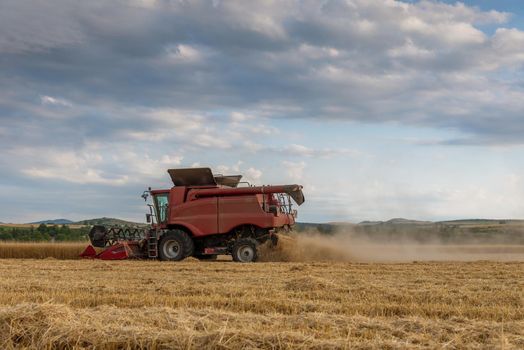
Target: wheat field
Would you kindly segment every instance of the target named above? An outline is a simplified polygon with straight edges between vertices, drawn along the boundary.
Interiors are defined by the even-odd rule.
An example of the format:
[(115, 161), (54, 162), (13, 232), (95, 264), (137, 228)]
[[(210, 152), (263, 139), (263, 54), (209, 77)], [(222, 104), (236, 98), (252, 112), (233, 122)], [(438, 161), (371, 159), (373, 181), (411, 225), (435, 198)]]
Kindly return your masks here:
[(86, 242), (61, 242), (57, 243), (43, 242), (0, 242), (0, 258), (5, 259), (47, 259), (51, 258), (60, 259), (78, 259), (80, 254), (86, 247), (90, 243)]
[(327, 349), (481, 348), (524, 349), (524, 262), (424, 262), (412, 263), (288, 262), (241, 264), (226, 261), (204, 262), (191, 259), (181, 262), (129, 261), (0, 259), (0, 348), (57, 349), (89, 348), (94, 349), (209, 349), (213, 348), (230, 349), (296, 349), (304, 348)]

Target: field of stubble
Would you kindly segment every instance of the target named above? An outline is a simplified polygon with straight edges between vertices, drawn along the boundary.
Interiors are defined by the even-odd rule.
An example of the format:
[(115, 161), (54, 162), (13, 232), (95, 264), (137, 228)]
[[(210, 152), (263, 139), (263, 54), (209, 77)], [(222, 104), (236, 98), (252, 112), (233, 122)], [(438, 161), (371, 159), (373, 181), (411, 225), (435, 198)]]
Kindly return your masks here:
[(343, 348), (483, 348), (524, 349), (524, 262), (430, 262), (402, 263), (290, 262), (241, 264), (224, 261), (210, 262), (188, 261), (177, 263), (149, 261), (122, 261), (2, 259), (0, 265), (0, 348), (85, 348), (108, 349), (145, 348), (167, 349), (176, 348), (260, 348), (277, 349), (316, 348), (320, 349)]

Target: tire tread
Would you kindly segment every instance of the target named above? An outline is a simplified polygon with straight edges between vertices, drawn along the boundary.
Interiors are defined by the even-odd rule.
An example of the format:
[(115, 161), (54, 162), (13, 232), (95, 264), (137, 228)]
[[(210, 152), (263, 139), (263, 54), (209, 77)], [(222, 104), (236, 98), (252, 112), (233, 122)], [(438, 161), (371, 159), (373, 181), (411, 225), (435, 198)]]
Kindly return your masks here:
[[(182, 260), (188, 257), (193, 255), (194, 249), (194, 243), (190, 235), (186, 232), (182, 230), (178, 229), (174, 229), (165, 233), (159, 241), (158, 246), (159, 256), (160, 260), (170, 260), (177, 261)], [(169, 238), (178, 240), (181, 244), (182, 250), (183, 255), (175, 260), (171, 259), (166, 259), (163, 255), (163, 251), (162, 247), (164, 241)]]

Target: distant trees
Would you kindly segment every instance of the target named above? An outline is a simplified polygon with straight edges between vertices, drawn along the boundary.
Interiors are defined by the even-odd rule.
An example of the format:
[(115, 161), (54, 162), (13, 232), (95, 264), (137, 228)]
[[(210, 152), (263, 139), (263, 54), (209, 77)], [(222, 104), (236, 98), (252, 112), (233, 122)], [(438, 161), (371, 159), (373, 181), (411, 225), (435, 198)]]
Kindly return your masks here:
[(82, 241), (86, 239), (89, 228), (85, 227), (77, 228), (73, 229), (66, 225), (59, 226), (53, 225), (40, 224), (36, 229), (32, 226), (27, 228), (21, 227), (14, 227), (0, 226), (0, 240), (31, 241)]

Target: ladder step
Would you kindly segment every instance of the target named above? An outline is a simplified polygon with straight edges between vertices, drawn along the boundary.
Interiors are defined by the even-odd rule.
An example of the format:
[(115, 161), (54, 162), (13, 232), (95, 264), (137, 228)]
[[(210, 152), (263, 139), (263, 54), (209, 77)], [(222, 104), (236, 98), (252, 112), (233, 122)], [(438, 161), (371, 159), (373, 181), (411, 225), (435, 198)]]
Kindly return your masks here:
[(157, 243), (156, 234), (154, 234), (150, 236), (147, 242), (147, 253), (149, 258), (157, 258), (158, 256), (158, 247)]

